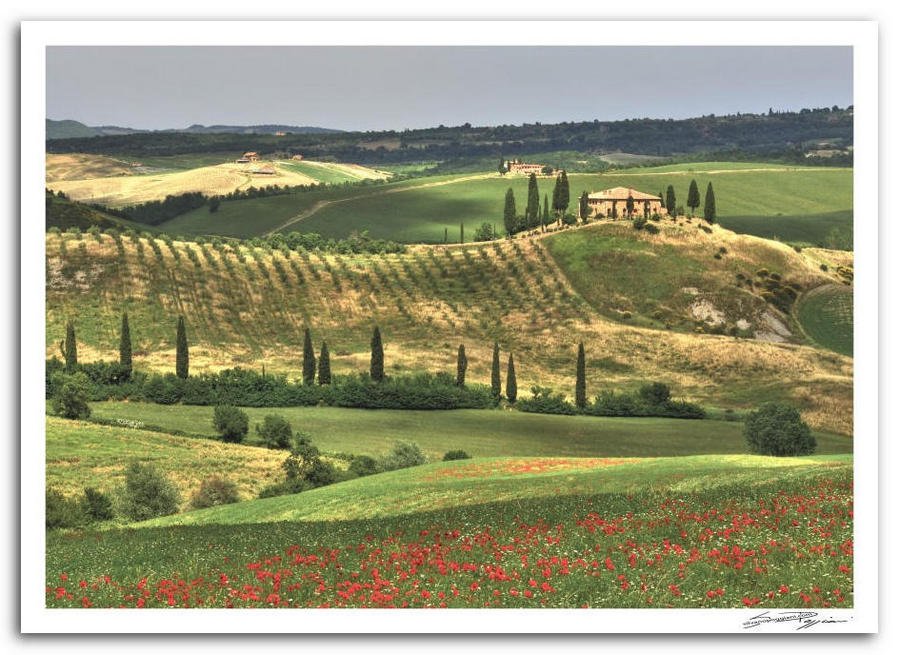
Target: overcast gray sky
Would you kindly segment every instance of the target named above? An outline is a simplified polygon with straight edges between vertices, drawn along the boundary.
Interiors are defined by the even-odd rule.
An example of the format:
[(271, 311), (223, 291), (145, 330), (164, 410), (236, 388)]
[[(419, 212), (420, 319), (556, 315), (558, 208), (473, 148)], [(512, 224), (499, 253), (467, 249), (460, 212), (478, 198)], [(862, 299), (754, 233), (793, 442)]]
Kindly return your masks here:
[(47, 51), (47, 118), (77, 120), (87, 124), (156, 129), (202, 124), (271, 124), (310, 125), (348, 130), (400, 129), (462, 124), (485, 125), (656, 117), (683, 118), (713, 113), (719, 114), (852, 104), (852, 49), (846, 47), (136, 47), (49, 47)]

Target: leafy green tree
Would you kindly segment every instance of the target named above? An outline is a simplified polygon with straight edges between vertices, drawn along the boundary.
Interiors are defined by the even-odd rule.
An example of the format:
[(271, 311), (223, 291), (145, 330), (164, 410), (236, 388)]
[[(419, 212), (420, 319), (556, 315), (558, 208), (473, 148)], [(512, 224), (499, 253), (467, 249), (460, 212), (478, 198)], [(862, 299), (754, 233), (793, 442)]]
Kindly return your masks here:
[(584, 409), (586, 404), (586, 390), (585, 367), (585, 353), (583, 343), (579, 343), (578, 349), (576, 369), (575, 400), (576, 407), (580, 409)]
[(180, 501), (180, 497), (176, 489), (166, 477), (157, 471), (153, 465), (134, 462), (127, 468), (125, 483), (119, 493), (119, 509), (121, 514), (132, 521), (139, 521), (161, 516), (171, 515), (177, 512)]
[(511, 235), (514, 234), (517, 228), (517, 220), (514, 192), (511, 187), (507, 190), (505, 198), (503, 217), (504, 225), (507, 235)]
[(700, 196), (696, 180), (692, 179), (690, 183), (689, 189), (686, 202), (687, 206), (691, 208), (691, 215), (693, 216), (697, 208), (700, 204)]
[(744, 427), (744, 435), (750, 451), (757, 454), (773, 456), (791, 456), (812, 454), (816, 450), (817, 444), (808, 424), (804, 422), (798, 410), (790, 405), (778, 403), (767, 403), (747, 416)]
[(495, 399), (499, 399), (501, 394), (500, 358), (499, 357), (499, 345), (496, 341), (493, 348), (491, 382), (492, 394)]
[(370, 373), (371, 379), (377, 382), (383, 381), (384, 377), (384, 356), (382, 340), (379, 328), (376, 326), (374, 329), (371, 341), (371, 350)]
[(706, 192), (704, 206), (704, 214), (703, 218), (709, 223), (712, 224), (716, 222), (717, 217), (716, 202), (712, 184), (713, 183), (709, 182)]
[(286, 449), (290, 447), (293, 437), (293, 433), (290, 423), (283, 417), (279, 415), (266, 415), (261, 425), (257, 423), (256, 430), (258, 435), (263, 443), (270, 449)]
[(303, 354), (302, 371), (303, 383), (306, 385), (311, 385), (315, 383), (316, 365), (316, 361), (309, 328), (304, 329), (304, 341)]
[(179, 316), (177, 323), (176, 336), (176, 376), (183, 379), (188, 378), (189, 372), (189, 355), (188, 344), (186, 334), (185, 321), (183, 316)]
[(515, 403), (517, 396), (517, 385), (514, 361), (512, 353), (510, 353), (508, 361), (507, 377), (506, 382), (506, 397), (510, 403)]
[(669, 215), (674, 217), (675, 213), (676, 203), (676, 197), (673, 185), (668, 185), (666, 192), (666, 199), (665, 204), (667, 211)]
[(53, 392), (51, 399), (51, 407), (54, 413), (62, 417), (72, 419), (82, 419), (90, 417), (91, 409), (88, 404), (90, 383), (85, 373), (80, 371), (73, 374), (57, 373), (52, 376), (51, 381)]
[(493, 225), (487, 222), (483, 222), (475, 232), (473, 237), (476, 242), (492, 241), (495, 237), (495, 231)]
[(501, 176), (506, 174), (507, 172), (507, 168), (506, 163), (501, 155), (498, 166), (498, 171)]
[(533, 172), (529, 177), (528, 188), (528, 192), (526, 209), (525, 213), (526, 225), (536, 226), (539, 222), (540, 202), (540, 198), (536, 176)]
[(318, 385), (331, 385), (331, 380), (330, 356), (327, 343), (323, 340), (318, 363)]
[(219, 475), (214, 475), (202, 481), (199, 488), (192, 496), (190, 502), (191, 509), (199, 509), (235, 503), (239, 501), (239, 494), (237, 485), (232, 481), (226, 479)]
[(579, 217), (582, 221), (586, 221), (588, 217), (590, 212), (588, 192), (584, 190), (579, 199)]
[(213, 422), (213, 426), (219, 434), (222, 441), (229, 443), (241, 443), (249, 430), (249, 418), (245, 411), (230, 405), (217, 405), (214, 409)]
[(458, 349), (457, 366), (457, 374), (456, 381), (458, 387), (465, 387), (465, 377), (468, 363), (464, 344), (460, 344)]
[(120, 363), (127, 376), (131, 376), (133, 363), (132, 358), (132, 345), (130, 333), (130, 329), (127, 314), (123, 312), (122, 317), (119, 351)]
[(81, 507), (84, 515), (93, 521), (100, 521), (112, 519), (114, 515), (112, 501), (108, 495), (92, 487), (86, 487), (84, 490), (84, 495), (81, 501)]
[(69, 320), (66, 325), (66, 334), (64, 344), (61, 344), (64, 358), (66, 371), (70, 373), (74, 372), (77, 367), (77, 344), (73, 320)]

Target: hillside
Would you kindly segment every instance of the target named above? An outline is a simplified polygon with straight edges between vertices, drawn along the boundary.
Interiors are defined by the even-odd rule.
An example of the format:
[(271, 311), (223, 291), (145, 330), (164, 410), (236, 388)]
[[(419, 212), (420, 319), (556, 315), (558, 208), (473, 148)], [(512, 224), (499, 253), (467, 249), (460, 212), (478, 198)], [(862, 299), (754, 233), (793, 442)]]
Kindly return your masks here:
[[(489, 380), (490, 347), (495, 339), (506, 353), (515, 352), (520, 394), (536, 383), (570, 394), (575, 345), (583, 340), (588, 353), (588, 394), (595, 395), (605, 388), (631, 388), (649, 379), (670, 382), (676, 394), (721, 407), (749, 407), (765, 400), (788, 399), (798, 404), (814, 426), (848, 434), (852, 429), (852, 359), (808, 346), (708, 334), (719, 323), (711, 308), (724, 314), (728, 325), (747, 320), (746, 331), (772, 339), (774, 309), (763, 309), (760, 289), (738, 284), (737, 271), (752, 277), (763, 267), (804, 288), (841, 281), (837, 273), (820, 270), (824, 250), (798, 253), (786, 246), (732, 233), (716, 226), (709, 235), (692, 225), (660, 224), (662, 232), (655, 238), (621, 223), (604, 223), (536, 239), (520, 239), (483, 245), (411, 248), (405, 255), (354, 255), (283, 252), (233, 245), (215, 248), (207, 244), (149, 242), (144, 238), (121, 239), (121, 248), (109, 237), (47, 236), (47, 355), (54, 355), (67, 318), (76, 319), (81, 361), (116, 357), (120, 311), (129, 311), (137, 367), (170, 372), (174, 361), (174, 322), (179, 312), (187, 318), (193, 372), (265, 363), (268, 371), (298, 374), (303, 326), (310, 326), (316, 340), (327, 339), (335, 373), (367, 369), (371, 328), (377, 323), (385, 334), (387, 372), (452, 370), (459, 342), (467, 344), (470, 380), (482, 382)], [(647, 280), (672, 329), (656, 318), (633, 271), (661, 256), (686, 267), (670, 281)], [(578, 261), (600, 267), (596, 273), (628, 284), (606, 283), (616, 297), (597, 297), (588, 286)], [(559, 255), (559, 245), (583, 238), (587, 254), (600, 252), (601, 262)], [(791, 330), (791, 317), (781, 314), (782, 327)], [(639, 314), (624, 315), (625, 301)], [(724, 246), (728, 255), (713, 257)], [(697, 302), (706, 315), (695, 315)], [(787, 340), (804, 341), (792, 332)], [(688, 294), (680, 284), (693, 284)]]
[[(373, 237), (409, 242), (442, 243), (447, 229), (450, 242), (458, 241), (460, 223), (465, 225), (465, 234), (471, 236), (484, 221), (502, 230), (503, 203), (507, 188), (513, 188), (519, 213), (525, 210), (528, 179), (523, 175), (499, 176), (496, 172), (421, 178), (383, 186), (376, 189), (339, 189), (327, 194), (301, 194), (225, 202), (213, 218), (202, 208), (177, 217), (161, 228), (173, 234), (220, 234), (247, 238), (274, 230), (316, 232), (328, 237), (345, 237), (353, 231), (368, 230)], [(571, 210), (576, 209), (580, 193), (622, 186), (653, 194), (665, 193), (667, 185), (673, 185), (678, 206), (685, 203), (690, 182), (694, 178), (703, 192), (710, 181), (714, 185), (720, 224), (730, 229), (767, 238), (833, 247), (852, 248), (852, 170), (727, 162), (707, 162), (698, 164), (629, 169), (599, 174), (569, 174)], [(538, 180), (540, 196), (552, 195), (554, 178), (543, 177)], [(252, 223), (243, 219), (254, 216)]]

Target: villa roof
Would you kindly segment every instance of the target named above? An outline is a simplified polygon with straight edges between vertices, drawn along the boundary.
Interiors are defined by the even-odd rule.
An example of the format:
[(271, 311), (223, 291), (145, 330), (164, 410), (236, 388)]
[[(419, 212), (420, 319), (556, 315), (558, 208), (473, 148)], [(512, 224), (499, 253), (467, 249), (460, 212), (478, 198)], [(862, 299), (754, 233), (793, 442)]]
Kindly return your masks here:
[(617, 187), (596, 192), (590, 193), (588, 197), (591, 200), (621, 200), (625, 201), (630, 196), (636, 201), (654, 200), (659, 202), (660, 198), (657, 195), (649, 194), (638, 191), (632, 188), (620, 187)]

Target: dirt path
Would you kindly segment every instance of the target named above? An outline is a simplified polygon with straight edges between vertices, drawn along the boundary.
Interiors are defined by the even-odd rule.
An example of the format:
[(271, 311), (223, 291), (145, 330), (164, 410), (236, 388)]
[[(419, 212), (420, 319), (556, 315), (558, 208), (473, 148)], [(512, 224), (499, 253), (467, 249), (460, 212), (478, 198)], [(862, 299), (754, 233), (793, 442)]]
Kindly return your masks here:
[(319, 201), (307, 209), (297, 214), (278, 226), (264, 233), (263, 236), (270, 236), (298, 222), (308, 218), (327, 206), (344, 202), (352, 201), (425, 188), (441, 186), (479, 179), (483, 179), (495, 176), (495, 173), (484, 173), (469, 176), (403, 187), (384, 189), (365, 194), (330, 200)]

